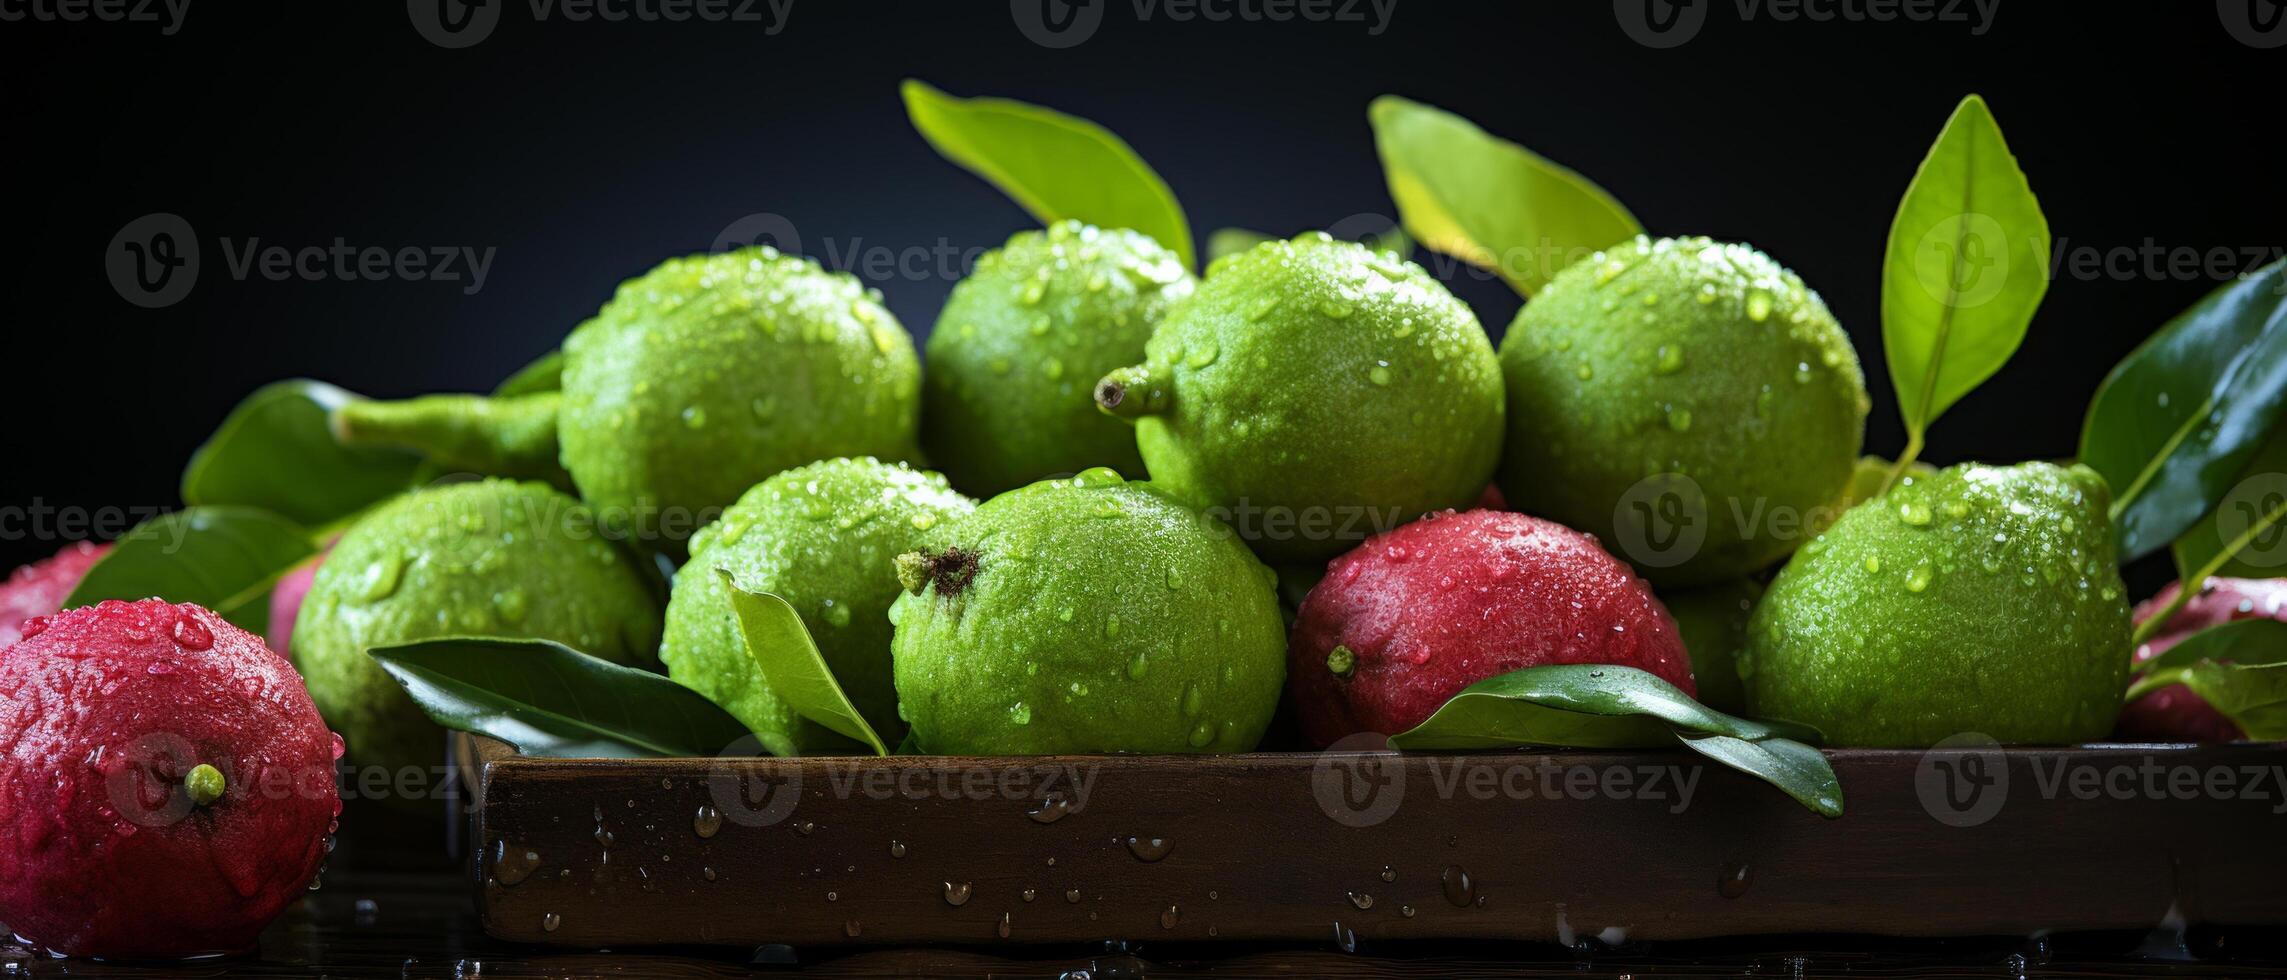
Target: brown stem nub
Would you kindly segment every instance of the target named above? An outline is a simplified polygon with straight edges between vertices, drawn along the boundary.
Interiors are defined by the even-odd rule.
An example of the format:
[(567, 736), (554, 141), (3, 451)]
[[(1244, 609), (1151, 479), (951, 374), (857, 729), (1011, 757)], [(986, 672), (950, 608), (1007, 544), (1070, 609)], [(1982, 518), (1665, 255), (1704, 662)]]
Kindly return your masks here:
[(1148, 364), (1114, 370), (1098, 382), (1094, 390), (1094, 399), (1102, 412), (1113, 416), (1130, 419), (1166, 411), (1169, 395), (1161, 376), (1153, 372)]
[(978, 567), (978, 559), (975, 553), (955, 547), (933, 556), (917, 552), (900, 555), (895, 561), (900, 584), (910, 593), (918, 595), (933, 584), (941, 596), (954, 596), (964, 590), (973, 579)]

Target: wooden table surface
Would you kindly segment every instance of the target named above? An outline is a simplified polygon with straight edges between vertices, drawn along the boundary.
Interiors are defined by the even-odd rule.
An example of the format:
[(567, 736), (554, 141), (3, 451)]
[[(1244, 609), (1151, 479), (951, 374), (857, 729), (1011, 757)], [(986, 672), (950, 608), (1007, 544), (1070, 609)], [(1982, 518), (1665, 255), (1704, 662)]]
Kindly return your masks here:
[(2287, 935), (2272, 933), (2193, 934), (2196, 957), (2161, 937), (2112, 933), (2063, 936), (2037, 941), (2004, 938), (1913, 942), (1851, 937), (1782, 937), (1571, 950), (1551, 944), (1479, 944), (1339, 950), (1332, 936), (1318, 947), (1144, 944), (1129, 948), (1042, 948), (1018, 956), (954, 948), (801, 952), (787, 948), (569, 951), (510, 945), (486, 937), (477, 922), (466, 877), (444, 870), (407, 873), (336, 872), (266, 932), (256, 956), (161, 967), (43, 958), (19, 946), (0, 946), (0, 977), (694, 977), (792, 976), (1043, 977), (1081, 980), (1173, 976), (1296, 978), (1433, 978), (1547, 976), (1774, 976), (2105, 977), (2163, 975), (2235, 977), (2287, 975)]

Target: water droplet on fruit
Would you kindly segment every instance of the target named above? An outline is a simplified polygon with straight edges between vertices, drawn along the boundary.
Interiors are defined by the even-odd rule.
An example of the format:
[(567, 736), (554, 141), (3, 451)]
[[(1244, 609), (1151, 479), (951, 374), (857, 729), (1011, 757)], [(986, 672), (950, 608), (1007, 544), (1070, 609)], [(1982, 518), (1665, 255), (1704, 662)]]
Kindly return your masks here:
[(1749, 291), (1746, 302), (1746, 312), (1751, 321), (1760, 323), (1766, 320), (1772, 312), (1773, 298), (1767, 291), (1757, 288)]
[(1655, 352), (1655, 371), (1660, 374), (1673, 374), (1683, 366), (1683, 351), (1680, 344), (1671, 343), (1658, 346)]
[(1930, 565), (1925, 563), (1917, 565), (1909, 571), (1905, 579), (1905, 585), (1908, 591), (1914, 593), (1923, 592), (1931, 583), (1934, 573)]
[(202, 623), (191, 616), (186, 615), (176, 620), (172, 629), (172, 635), (176, 643), (185, 650), (194, 651), (206, 651), (212, 647), (214, 640), (212, 632)]
[(1380, 361), (1368, 371), (1369, 379), (1375, 386), (1387, 386), (1392, 381), (1392, 375), (1387, 361)]
[(1013, 703), (1008, 710), (1008, 716), (1012, 724), (1022, 726), (1027, 725), (1031, 722), (1032, 714), (1030, 707), (1024, 702)]
[(384, 600), (394, 594), (400, 584), (405, 565), (403, 559), (394, 555), (388, 555), (377, 560), (366, 568), (361, 577), (354, 601), (359, 604), (367, 604)]
[(971, 882), (945, 882), (943, 888), (943, 897), (948, 905), (958, 907), (966, 904), (972, 893)]

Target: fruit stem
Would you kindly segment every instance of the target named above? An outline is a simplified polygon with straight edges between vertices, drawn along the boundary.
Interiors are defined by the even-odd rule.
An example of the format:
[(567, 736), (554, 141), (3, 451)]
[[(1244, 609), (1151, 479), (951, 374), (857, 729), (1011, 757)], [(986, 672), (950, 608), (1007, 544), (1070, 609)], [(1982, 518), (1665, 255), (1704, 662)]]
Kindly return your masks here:
[(442, 467), (515, 478), (547, 480), (562, 487), (570, 484), (559, 463), (556, 423), (561, 393), (547, 392), (506, 398), (465, 395), (432, 395), (401, 401), (353, 401), (333, 410), (328, 422), (338, 442), (352, 446), (393, 446), (421, 451)]
[(1351, 676), (1355, 669), (1355, 654), (1347, 646), (1337, 645), (1329, 653), (1326, 659), (1326, 665), (1329, 671), (1337, 677), (1344, 678)]
[(1095, 401), (1103, 413), (1131, 420), (1146, 415), (1162, 413), (1167, 409), (1170, 394), (1161, 375), (1152, 371), (1151, 366), (1147, 364), (1114, 370), (1098, 382), (1094, 390)]
[(226, 789), (226, 780), (222, 773), (212, 765), (202, 763), (189, 770), (184, 779), (185, 788), (196, 806), (206, 807), (222, 797)]
[(1881, 492), (1873, 496), (1880, 496), (1896, 485), (1906, 471), (1914, 464), (1924, 447), (1924, 437), (1920, 431), (1909, 431), (1908, 442), (1891, 469), (1883, 485)]

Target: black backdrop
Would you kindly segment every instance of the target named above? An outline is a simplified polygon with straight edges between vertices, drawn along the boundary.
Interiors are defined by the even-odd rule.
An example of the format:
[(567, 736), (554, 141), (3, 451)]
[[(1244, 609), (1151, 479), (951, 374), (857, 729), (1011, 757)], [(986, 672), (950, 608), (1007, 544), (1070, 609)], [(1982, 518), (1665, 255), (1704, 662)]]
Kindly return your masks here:
[[(1890, 215), (1919, 158), (1960, 96), (1981, 91), (1993, 104), (2067, 254), (2116, 260), (2110, 272), (2059, 277), (2015, 362), (1936, 426), (1928, 456), (1936, 462), (2070, 455), (2087, 399), (2105, 370), (2158, 323), (2216, 285), (2208, 272), (2144, 268), (2153, 249), (2164, 259), (2231, 249), (2231, 272), (2287, 242), (2278, 140), (2287, 31), (2261, 32), (2275, 0), (2131, 4), (1850, 0), (1648, 0), (1653, 12), (1682, 13), (1681, 34), (1631, 34), (1630, 0), (1523, 3), (1179, 0), (880, 2), (753, 0), (753, 22), (656, 21), (664, 0), (605, 0), (631, 20), (579, 19), (567, 0), (489, 0), (490, 32), (465, 48), (440, 47), (419, 30), (437, 3), (195, 2), (176, 23), (157, 0), (115, 0), (159, 21), (58, 20), (71, 0), (0, 0), (0, 113), (6, 113), (6, 381), (0, 387), (0, 506), (169, 506), (181, 463), (242, 394), (273, 378), (310, 375), (378, 396), (486, 387), (547, 348), (627, 279), (672, 254), (705, 250), (744, 215), (776, 214), (813, 256), (899, 255), (917, 264), (874, 282), (915, 335), (925, 334), (951, 281), (936, 253), (994, 245), (1029, 220), (995, 191), (936, 157), (904, 121), (896, 83), (913, 75), (960, 94), (1005, 94), (1083, 114), (1118, 131), (1169, 179), (1201, 235), (1226, 224), (1287, 232), (1390, 209), (1363, 115), (1369, 98), (1390, 91), (1448, 107), (1595, 177), (1656, 231), (1750, 240), (1794, 268), (1823, 293), (1856, 339), (1876, 394), (1868, 450), (1893, 453), (1902, 441), (1878, 338), (1877, 272)], [(345, 276), (277, 281), (230, 267), (248, 245), (329, 246), (490, 251), (484, 283)], [(153, 310), (129, 304), (106, 276), (105, 249), (128, 222), (158, 211), (182, 216), (202, 244), (200, 276), (181, 301)], [(1498, 338), (1518, 304), (1499, 284), (1464, 274), (1454, 284)], [(23, 535), (21, 520), (0, 536), (0, 560), (11, 566), (58, 546)], [(1043, 14), (1073, 32), (1042, 34)]]

